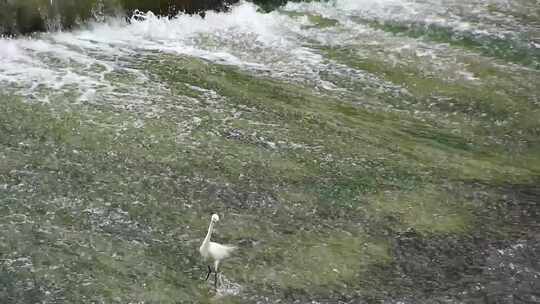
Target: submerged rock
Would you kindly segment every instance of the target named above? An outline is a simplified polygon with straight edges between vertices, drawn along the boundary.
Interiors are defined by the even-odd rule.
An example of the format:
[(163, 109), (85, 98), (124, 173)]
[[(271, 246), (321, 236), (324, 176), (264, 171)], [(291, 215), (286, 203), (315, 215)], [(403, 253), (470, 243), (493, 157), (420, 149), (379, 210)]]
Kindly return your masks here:
[(171, 17), (176, 15), (180, 12), (190, 13), (188, 14), (200, 13), (209, 10), (226, 11), (231, 4), (238, 2), (238, 0), (161, 0), (157, 1), (151, 0), (122, 0), (122, 6), (129, 14), (135, 10), (139, 10), (144, 12), (151, 11), (162, 16), (167, 16)]
[(76, 1), (70, 0), (25, 0), (21, 1), (7, 0), (0, 0), (0, 35), (14, 35), (62, 29), (69, 29), (90, 20), (101, 20), (103, 16), (118, 15), (130, 16), (135, 11), (150, 11), (162, 16), (174, 16), (180, 12), (191, 14), (199, 13), (209, 10), (225, 11), (232, 4), (239, 0), (161, 0), (157, 1), (149, 0), (81, 0)]
[[(210, 10), (221, 11), (227, 11), (232, 4), (239, 2), (239, 0), (76, 0), (0, 0), (0, 36), (9, 36), (39, 32), (70, 29), (91, 20), (100, 21), (106, 16), (125, 16), (130, 17), (136, 11), (146, 12), (151, 10), (155, 15), (172, 17), (181, 12), (189, 14), (199, 14), (204, 17), (206, 11)], [(287, 3), (287, 0), (251, 0), (264, 11), (269, 11)], [(297, 2), (302, 0), (292, 0)]]

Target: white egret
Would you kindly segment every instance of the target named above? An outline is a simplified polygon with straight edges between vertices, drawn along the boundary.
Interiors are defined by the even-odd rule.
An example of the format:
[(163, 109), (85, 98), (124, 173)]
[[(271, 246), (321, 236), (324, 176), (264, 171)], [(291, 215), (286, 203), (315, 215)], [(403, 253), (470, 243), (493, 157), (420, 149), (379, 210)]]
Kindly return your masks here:
[[(214, 242), (210, 241), (213, 230), (214, 224), (219, 221), (219, 217), (217, 214), (213, 214), (210, 222), (207, 234), (201, 245), (199, 249), (200, 253), (204, 260), (212, 259), (214, 262), (214, 266), (215, 278), (214, 285), (217, 289), (217, 284), (218, 268), (221, 261), (229, 256), (236, 247), (232, 246), (224, 245)], [(208, 272), (205, 280), (207, 280), (212, 272), (210, 265), (208, 265)]]

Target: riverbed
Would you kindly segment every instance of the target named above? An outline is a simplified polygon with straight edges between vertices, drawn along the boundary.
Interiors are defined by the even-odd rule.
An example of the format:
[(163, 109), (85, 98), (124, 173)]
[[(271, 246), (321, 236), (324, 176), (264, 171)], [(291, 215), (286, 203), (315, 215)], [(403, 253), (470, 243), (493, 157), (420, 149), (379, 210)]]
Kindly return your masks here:
[[(323, 2), (290, 3), (266, 14), (247, 1), (232, 6), (230, 11), (162, 18), (150, 12), (139, 12), (128, 21), (113, 17), (72, 30), (0, 39), (0, 294), (1, 303), (532, 303), (540, 302), (540, 219), (540, 13), (538, 1), (338, 0)], [(220, 288), (204, 280), (207, 269), (198, 252), (212, 212), (221, 215), (212, 240), (239, 247), (232, 257), (223, 262)]]

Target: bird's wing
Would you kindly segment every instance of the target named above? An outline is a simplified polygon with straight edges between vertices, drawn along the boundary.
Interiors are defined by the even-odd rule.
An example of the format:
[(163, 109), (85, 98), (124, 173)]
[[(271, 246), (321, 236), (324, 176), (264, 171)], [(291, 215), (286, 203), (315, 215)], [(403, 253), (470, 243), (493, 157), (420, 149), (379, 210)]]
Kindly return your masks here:
[(229, 256), (236, 248), (235, 246), (223, 245), (218, 243), (212, 242), (210, 242), (209, 247), (210, 245), (209, 251), (212, 256), (216, 259), (220, 260)]

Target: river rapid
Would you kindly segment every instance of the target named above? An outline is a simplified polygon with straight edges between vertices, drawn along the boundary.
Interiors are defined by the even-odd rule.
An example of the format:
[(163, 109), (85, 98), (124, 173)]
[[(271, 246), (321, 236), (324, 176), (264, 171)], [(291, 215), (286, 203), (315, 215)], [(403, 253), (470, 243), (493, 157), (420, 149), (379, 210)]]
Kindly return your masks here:
[[(333, 0), (289, 3), (266, 14), (247, 1), (232, 5), (229, 12), (206, 12), (205, 16), (180, 14), (174, 18), (159, 17), (150, 12), (137, 12), (129, 19), (109, 17), (74, 30), (42, 33), (0, 40), (0, 231), (0, 303), (338, 303), (537, 303), (540, 299), (539, 235), (540, 173), (540, 3), (536, 0)], [(223, 264), (222, 285), (216, 290), (204, 280), (206, 268), (197, 251), (213, 211), (221, 215), (215, 240), (240, 247), (236, 254)]]

